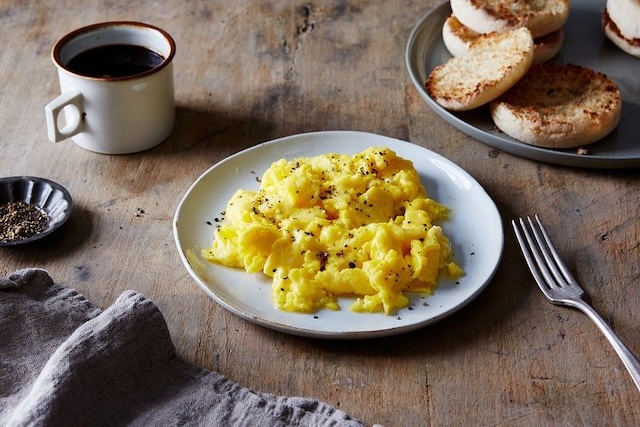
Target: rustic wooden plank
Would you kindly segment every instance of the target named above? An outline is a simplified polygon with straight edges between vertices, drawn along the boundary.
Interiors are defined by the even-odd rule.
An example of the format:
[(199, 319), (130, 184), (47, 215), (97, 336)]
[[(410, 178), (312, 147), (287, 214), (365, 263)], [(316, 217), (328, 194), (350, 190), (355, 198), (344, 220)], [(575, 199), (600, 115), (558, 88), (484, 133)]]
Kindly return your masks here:
[[(508, 223), (511, 218), (534, 213), (541, 214), (559, 248), (591, 297), (593, 304), (633, 351), (640, 352), (639, 309), (640, 182), (637, 171), (593, 171), (542, 164), (491, 149), (454, 129), (428, 108), (410, 82), (404, 63), (405, 44), (412, 27), (437, 1), (266, 2), (245, 0), (233, 2), (213, 1), (109, 2), (62, 0), (54, 6), (37, 2), (0, 1), (0, 93), (0, 175), (33, 175), (51, 178), (67, 187), (75, 199), (75, 212), (65, 228), (45, 242), (28, 247), (0, 248), (0, 275), (25, 267), (45, 267), (57, 281), (76, 288), (99, 306), (106, 307), (126, 288), (142, 292), (162, 309), (179, 354), (200, 366), (218, 371), (245, 386), (265, 392), (320, 398), (371, 424), (404, 425), (588, 424), (640, 425), (640, 396), (610, 346), (583, 314), (546, 303), (527, 272)], [(173, 214), (185, 190), (205, 169), (234, 152), (276, 137), (316, 130), (362, 130), (407, 140), (447, 156), (474, 176), (494, 199), (503, 217), (506, 247), (503, 261), (491, 285), (474, 301), (451, 318), (403, 336), (352, 342), (320, 341), (281, 334), (248, 323), (222, 309), (200, 291), (182, 267), (171, 232)], [(175, 63), (177, 118), (175, 131), (164, 144), (147, 152), (128, 156), (104, 156), (87, 152), (67, 141), (55, 145), (47, 141), (42, 107), (59, 92), (49, 50), (60, 34), (89, 23), (117, 19), (138, 19), (164, 27), (175, 37), (179, 48)]]

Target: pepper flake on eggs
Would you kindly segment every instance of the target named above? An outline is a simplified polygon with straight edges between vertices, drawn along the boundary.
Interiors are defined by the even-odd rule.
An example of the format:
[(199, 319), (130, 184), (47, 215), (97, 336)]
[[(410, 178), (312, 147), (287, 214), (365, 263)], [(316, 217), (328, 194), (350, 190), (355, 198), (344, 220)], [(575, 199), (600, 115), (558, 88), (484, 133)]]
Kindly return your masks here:
[(389, 314), (408, 305), (410, 301), (405, 292), (430, 294), (436, 289), (440, 273), (457, 278), (464, 273), (452, 260), (452, 249), (449, 241), (436, 221), (448, 218), (448, 208), (429, 198), (411, 161), (404, 159), (388, 148), (373, 147), (354, 155), (330, 154), (274, 162), (264, 174), (258, 191), (237, 190), (227, 204), (225, 219), (216, 229), (212, 246), (203, 251), (203, 257), (209, 261), (232, 267), (242, 268), (251, 273), (261, 272), (272, 278), (272, 293), (274, 304), (280, 310), (309, 313), (325, 308), (339, 310), (337, 297), (357, 297), (350, 309), (357, 312), (382, 312)]

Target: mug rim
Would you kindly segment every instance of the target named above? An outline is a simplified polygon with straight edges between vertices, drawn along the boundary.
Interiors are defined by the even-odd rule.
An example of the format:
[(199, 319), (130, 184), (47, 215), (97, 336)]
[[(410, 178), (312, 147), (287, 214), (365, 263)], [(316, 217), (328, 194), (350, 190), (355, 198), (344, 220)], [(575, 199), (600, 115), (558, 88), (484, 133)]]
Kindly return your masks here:
[[(176, 44), (172, 36), (166, 31), (159, 27), (144, 22), (134, 21), (108, 21), (93, 24), (78, 28), (62, 36), (54, 45), (51, 51), (51, 57), (55, 65), (60, 69), (75, 76), (90, 80), (103, 81), (107, 82), (116, 81), (123, 81), (142, 78), (149, 75), (155, 74), (170, 64), (174, 57), (176, 52)], [(138, 29), (142, 29), (154, 31), (160, 34), (166, 41), (169, 47), (169, 53), (160, 64), (151, 69), (141, 73), (127, 76), (117, 77), (100, 77), (84, 75), (70, 70), (62, 60), (61, 55), (62, 49), (71, 41), (77, 38), (81, 35), (117, 27), (134, 27)]]

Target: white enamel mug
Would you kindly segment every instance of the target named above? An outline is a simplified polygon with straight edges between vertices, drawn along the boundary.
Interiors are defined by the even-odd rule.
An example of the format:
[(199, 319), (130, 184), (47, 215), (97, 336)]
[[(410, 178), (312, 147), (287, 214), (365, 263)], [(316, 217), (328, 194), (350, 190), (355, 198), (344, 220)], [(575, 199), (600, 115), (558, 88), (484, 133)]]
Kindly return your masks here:
[[(124, 154), (138, 152), (149, 149), (163, 142), (173, 130), (175, 118), (175, 106), (172, 62), (177, 47), (171, 36), (162, 29), (140, 22), (119, 21), (100, 23), (78, 29), (62, 37), (52, 48), (52, 59), (57, 68), (61, 95), (46, 105), (45, 110), (49, 139), (54, 143), (70, 138), (81, 147), (94, 152), (106, 154)], [(159, 65), (137, 74), (116, 77), (110, 76), (91, 76), (72, 71), (68, 66), (72, 59), (88, 50), (109, 45), (131, 45), (144, 47), (162, 56)]]

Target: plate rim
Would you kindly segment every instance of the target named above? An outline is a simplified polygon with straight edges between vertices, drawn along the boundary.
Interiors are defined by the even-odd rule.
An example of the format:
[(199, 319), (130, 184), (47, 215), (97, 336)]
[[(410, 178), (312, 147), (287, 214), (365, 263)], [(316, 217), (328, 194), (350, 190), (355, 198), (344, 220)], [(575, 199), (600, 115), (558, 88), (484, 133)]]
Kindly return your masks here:
[[(351, 131), (320, 131), (290, 135), (257, 144), (230, 155), (209, 167), (191, 184), (178, 204), (173, 220), (173, 235), (182, 262), (191, 277), (202, 290), (218, 304), (233, 314), (253, 323), (274, 330), (293, 335), (325, 339), (352, 339), (373, 338), (400, 334), (422, 328), (439, 321), (457, 312), (476, 298), (490, 283), (499, 267), (503, 256), (504, 246), (504, 234), (502, 220), (496, 204), (479, 182), (466, 171), (449, 159), (422, 146), (398, 139), (369, 132)], [(257, 150), (268, 150), (271, 145), (285, 144), (291, 140), (307, 138), (335, 138), (346, 134), (353, 138), (359, 137), (376, 141), (365, 145), (371, 146), (380, 144), (380, 141), (387, 141), (389, 145), (400, 144), (410, 144), (414, 150), (424, 150), (425, 158), (434, 158), (454, 166), (458, 172), (471, 181), (480, 195), (491, 208), (499, 233), (496, 242), (498, 249), (495, 255), (495, 261), (487, 271), (482, 272), (487, 275), (483, 282), (461, 302), (457, 303), (450, 309), (422, 321), (395, 327), (389, 327), (375, 330), (337, 331), (305, 328), (268, 319), (258, 314), (247, 312), (226, 300), (207, 285), (190, 261), (189, 248), (183, 246), (181, 239), (180, 223), (183, 210), (196, 188), (211, 174), (217, 169)], [(308, 144), (309, 140), (302, 143)]]
[[(506, 136), (488, 134), (485, 130), (476, 127), (457, 115), (444, 109), (431, 98), (423, 87), (425, 83), (420, 80), (416, 58), (418, 54), (416, 47), (418, 36), (430, 26), (434, 27), (437, 32), (436, 41), (442, 40), (440, 29), (444, 19), (435, 26), (432, 21), (438, 19), (440, 13), (444, 16), (452, 12), (448, 0), (444, 2), (435, 6), (419, 19), (411, 31), (405, 49), (405, 65), (411, 80), (416, 89), (428, 106), (442, 119), (468, 136), (490, 146), (520, 157), (551, 164), (581, 168), (608, 169), (625, 169), (636, 168), (640, 166), (640, 155), (622, 157), (610, 155), (584, 155), (529, 145)], [(435, 43), (432, 39), (429, 43), (429, 48)], [(580, 0), (571, 4), (581, 4)]]

